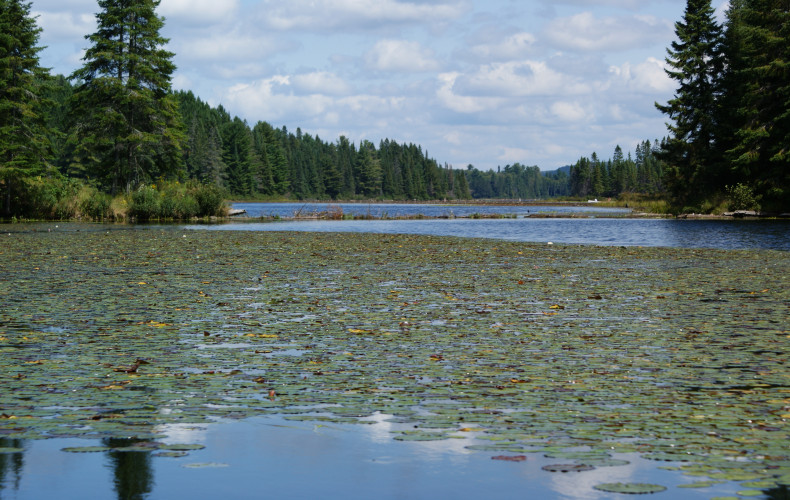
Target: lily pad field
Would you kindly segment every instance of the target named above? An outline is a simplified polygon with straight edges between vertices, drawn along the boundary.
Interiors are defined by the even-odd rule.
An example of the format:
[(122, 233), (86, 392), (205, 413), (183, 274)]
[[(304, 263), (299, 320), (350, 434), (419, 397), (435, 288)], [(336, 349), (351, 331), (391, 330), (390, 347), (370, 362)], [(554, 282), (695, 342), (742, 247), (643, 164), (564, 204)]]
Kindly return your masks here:
[[(389, 441), (457, 441), (464, 452), (482, 456), (504, 475), (541, 457), (540, 474), (573, 482), (603, 468), (623, 467), (635, 458), (679, 479), (674, 482), (594, 482), (588, 487), (591, 498), (626, 498), (638, 493), (657, 498), (754, 497), (786, 499), (790, 477), (790, 257), (788, 252), (554, 245), (429, 236), (188, 230), (177, 226), (0, 225), (0, 481), (32, 441), (68, 442), (57, 454), (146, 455), (165, 462), (206, 452), (201, 444), (174, 441), (168, 430), (182, 426), (219, 425), (269, 416), (297, 425), (362, 429), (383, 420), (392, 424)], [(221, 476), (221, 464), (204, 463)]]

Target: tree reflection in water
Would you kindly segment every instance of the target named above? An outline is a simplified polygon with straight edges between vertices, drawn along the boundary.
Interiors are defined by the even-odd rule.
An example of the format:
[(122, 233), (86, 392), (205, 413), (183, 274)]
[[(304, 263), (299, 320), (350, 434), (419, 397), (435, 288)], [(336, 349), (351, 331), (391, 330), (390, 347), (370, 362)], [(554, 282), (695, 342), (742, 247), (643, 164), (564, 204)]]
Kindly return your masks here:
[[(113, 451), (106, 452), (113, 469), (115, 489), (119, 500), (142, 500), (153, 491), (154, 483), (150, 452), (140, 451)], [(133, 446), (145, 440), (111, 438), (102, 440), (106, 446), (113, 448), (123, 448)]]
[[(6, 487), (6, 483), (9, 479), (9, 476), (13, 478), (13, 489), (18, 491), (20, 482), (22, 475), (22, 470), (24, 463), (23, 453), (0, 453), (0, 493)], [(23, 448), (23, 441), (16, 439), (0, 438), (0, 448)]]

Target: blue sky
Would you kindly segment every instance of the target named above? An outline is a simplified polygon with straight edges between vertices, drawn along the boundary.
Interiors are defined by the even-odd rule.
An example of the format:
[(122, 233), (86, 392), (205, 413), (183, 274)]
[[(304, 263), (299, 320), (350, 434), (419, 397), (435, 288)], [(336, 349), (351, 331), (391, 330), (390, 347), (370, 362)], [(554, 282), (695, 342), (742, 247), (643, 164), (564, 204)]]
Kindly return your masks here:
[[(189, 90), (214, 106), (218, 104), (252, 124), (260, 120), (334, 141), (343, 134), (357, 144), (366, 139), (377, 144), (382, 138), (421, 145), (434, 159), (461, 169), (470, 163), (482, 170), (519, 162), (546, 170), (572, 163), (594, 151), (608, 159), (618, 143), (628, 152), (640, 141), (666, 136), (665, 118), (652, 104), (669, 100), (676, 86), (663, 72), (666, 49), (674, 38), (674, 23), (681, 18), (687, 2), (683, 0), (162, 0), (158, 13), (167, 19), (163, 35), (169, 38), (178, 68), (173, 81), (175, 88)], [(68, 74), (78, 67), (87, 42), (83, 36), (95, 31), (95, 0), (33, 0), (31, 9), (43, 29), (41, 63), (56, 73)], [(723, 10), (723, 0), (713, 4)]]

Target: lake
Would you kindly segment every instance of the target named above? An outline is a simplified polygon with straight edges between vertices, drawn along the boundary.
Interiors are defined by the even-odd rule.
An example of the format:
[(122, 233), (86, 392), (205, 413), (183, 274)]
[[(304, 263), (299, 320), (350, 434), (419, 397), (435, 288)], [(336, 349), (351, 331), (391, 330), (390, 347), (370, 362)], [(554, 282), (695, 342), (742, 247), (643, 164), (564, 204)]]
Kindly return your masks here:
[[(790, 250), (790, 220), (719, 220), (626, 218), (629, 209), (609, 209), (593, 205), (580, 207), (560, 206), (496, 206), (388, 205), (340, 204), (344, 213), (364, 216), (383, 217), (410, 216), (423, 214), (429, 217), (484, 215), (515, 215), (516, 218), (488, 219), (457, 218), (453, 219), (395, 220), (309, 220), (258, 222), (249, 220), (212, 225), (189, 225), (190, 229), (266, 231), (354, 232), (389, 234), (414, 234), (486, 238), (513, 241), (598, 245), (650, 246), (690, 248), (745, 249), (761, 249)], [(292, 217), (296, 214), (306, 215), (328, 210), (328, 204), (246, 203), (234, 204), (233, 208), (247, 210), (250, 219), (263, 216)], [(568, 215), (568, 218), (529, 218), (536, 214)], [(572, 215), (583, 215), (587, 218), (571, 218)]]
[[(552, 232), (553, 244), (404, 234), (370, 234), (376, 223), (418, 223), (408, 229), (484, 223), (599, 223), (597, 219), (458, 219), (411, 221), (310, 221), (303, 224), (362, 228), (359, 233), (271, 232), (292, 223), (245, 222), (217, 225), (8, 224), (0, 226), (0, 492), (2, 500), (63, 499), (274, 498), (545, 498), (598, 500), (628, 498), (614, 491), (625, 488), (663, 498), (700, 500), (718, 497), (786, 498), (790, 481), (787, 326), (790, 322), (790, 253), (764, 249), (756, 238), (750, 250), (700, 249), (713, 235), (686, 249), (615, 242), (564, 246)], [(638, 232), (640, 224), (720, 222), (721, 234), (733, 227), (770, 227), (759, 221), (657, 221), (620, 219), (619, 233)]]

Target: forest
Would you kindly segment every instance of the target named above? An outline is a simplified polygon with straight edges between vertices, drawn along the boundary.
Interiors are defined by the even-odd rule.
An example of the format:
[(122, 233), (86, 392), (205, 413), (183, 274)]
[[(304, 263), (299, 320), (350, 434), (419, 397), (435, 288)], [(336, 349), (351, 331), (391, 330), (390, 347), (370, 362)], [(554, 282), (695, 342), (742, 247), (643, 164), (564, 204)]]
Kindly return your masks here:
[(790, 207), (790, 14), (786, 1), (732, 0), (724, 24), (718, 24), (710, 0), (688, 0), (683, 19), (675, 24), (676, 39), (667, 50), (667, 73), (678, 85), (674, 98), (655, 107), (668, 118), (668, 137), (640, 142), (633, 154), (617, 146), (608, 160), (601, 159), (596, 152), (552, 173), (518, 163), (483, 172), (470, 164), (461, 169), (435, 160), (420, 146), (382, 138), (377, 145), (366, 140), (356, 144), (344, 136), (330, 140), (260, 121), (252, 125), (217, 106), (209, 105), (191, 92), (172, 89), (173, 54), (163, 49), (167, 42), (159, 33), (165, 21), (156, 14), (158, 0), (98, 1), (97, 32), (90, 35), (82, 66), (70, 75), (52, 75), (38, 63), (40, 29), (30, 13), (30, 4), (15, 0), (0, 0), (0, 197), (0, 217), (85, 218), (181, 218), (221, 214), (224, 200), (388, 200), (543, 199), (559, 197), (616, 197), (635, 193), (668, 199), (670, 212), (712, 212), (734, 209), (785, 211)]

